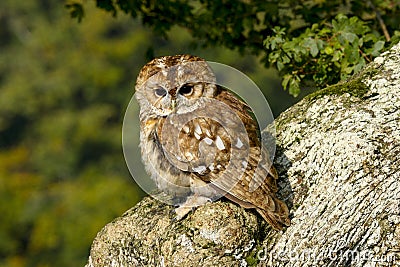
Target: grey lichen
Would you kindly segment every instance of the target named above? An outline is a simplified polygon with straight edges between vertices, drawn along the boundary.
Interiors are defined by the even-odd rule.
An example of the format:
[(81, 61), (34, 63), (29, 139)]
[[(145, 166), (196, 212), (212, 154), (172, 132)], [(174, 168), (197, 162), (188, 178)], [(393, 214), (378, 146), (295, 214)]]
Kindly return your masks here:
[(396, 45), (368, 66), (364, 72), (345, 83), (339, 84), (306, 98), (286, 111), (275, 121), (277, 146), (275, 161), (280, 177), (279, 184), (280, 188), (279, 195), (290, 205), (292, 225), (282, 232), (274, 231), (252, 212), (227, 201), (218, 201), (198, 208), (181, 221), (172, 221), (172, 207), (147, 197), (123, 215), (107, 225), (99, 232), (93, 243), (87, 267), (100, 266), (325, 266), (400, 266), (400, 45)]

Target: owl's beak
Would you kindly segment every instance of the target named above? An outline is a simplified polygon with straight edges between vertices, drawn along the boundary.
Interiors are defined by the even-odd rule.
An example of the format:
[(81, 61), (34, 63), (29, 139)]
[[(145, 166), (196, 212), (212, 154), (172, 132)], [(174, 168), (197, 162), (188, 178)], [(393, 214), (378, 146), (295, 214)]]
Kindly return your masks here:
[(176, 105), (176, 99), (172, 99), (171, 102), (171, 110), (173, 111), (175, 109)]

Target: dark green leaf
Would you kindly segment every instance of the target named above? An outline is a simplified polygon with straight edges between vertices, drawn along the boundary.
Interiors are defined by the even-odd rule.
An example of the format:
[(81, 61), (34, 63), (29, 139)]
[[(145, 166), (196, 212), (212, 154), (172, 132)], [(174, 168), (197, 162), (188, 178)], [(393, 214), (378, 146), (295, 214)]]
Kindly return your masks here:
[(65, 7), (70, 10), (69, 11), (72, 18), (75, 18), (79, 21), (77, 22), (81, 22), (84, 16), (84, 10), (81, 4), (77, 3), (73, 3), (71, 4), (66, 4)]

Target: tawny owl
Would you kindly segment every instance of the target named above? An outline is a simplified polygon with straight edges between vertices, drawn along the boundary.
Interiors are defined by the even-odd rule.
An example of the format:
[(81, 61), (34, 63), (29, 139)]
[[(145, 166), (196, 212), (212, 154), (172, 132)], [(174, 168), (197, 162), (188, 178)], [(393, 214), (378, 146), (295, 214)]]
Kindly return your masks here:
[(290, 224), (287, 205), (276, 197), (277, 186), (276, 184), (277, 174), (269, 159), (268, 152), (262, 148), (257, 121), (252, 117), (250, 107), (231, 92), (216, 83), (215, 75), (204, 59), (189, 55), (178, 55), (156, 58), (144, 66), (138, 76), (135, 89), (140, 108), (140, 143), (142, 158), (146, 168), (159, 189), (183, 200), (175, 211), (178, 218), (184, 217), (192, 208), (213, 200), (222, 195), (245, 208), (254, 208), (274, 229), (279, 229)]

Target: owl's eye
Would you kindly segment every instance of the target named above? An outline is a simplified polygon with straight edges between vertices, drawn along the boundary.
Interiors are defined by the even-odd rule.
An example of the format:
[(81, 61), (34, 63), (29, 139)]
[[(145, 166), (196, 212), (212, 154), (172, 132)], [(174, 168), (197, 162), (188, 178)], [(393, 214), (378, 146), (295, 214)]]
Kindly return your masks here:
[(166, 89), (165, 89), (161, 87), (157, 87), (159, 88), (155, 89), (155, 91), (154, 91), (156, 96), (160, 97), (164, 97), (167, 93)]
[(193, 85), (187, 84), (183, 85), (179, 90), (179, 94), (184, 95), (188, 95), (192, 94), (193, 90)]

